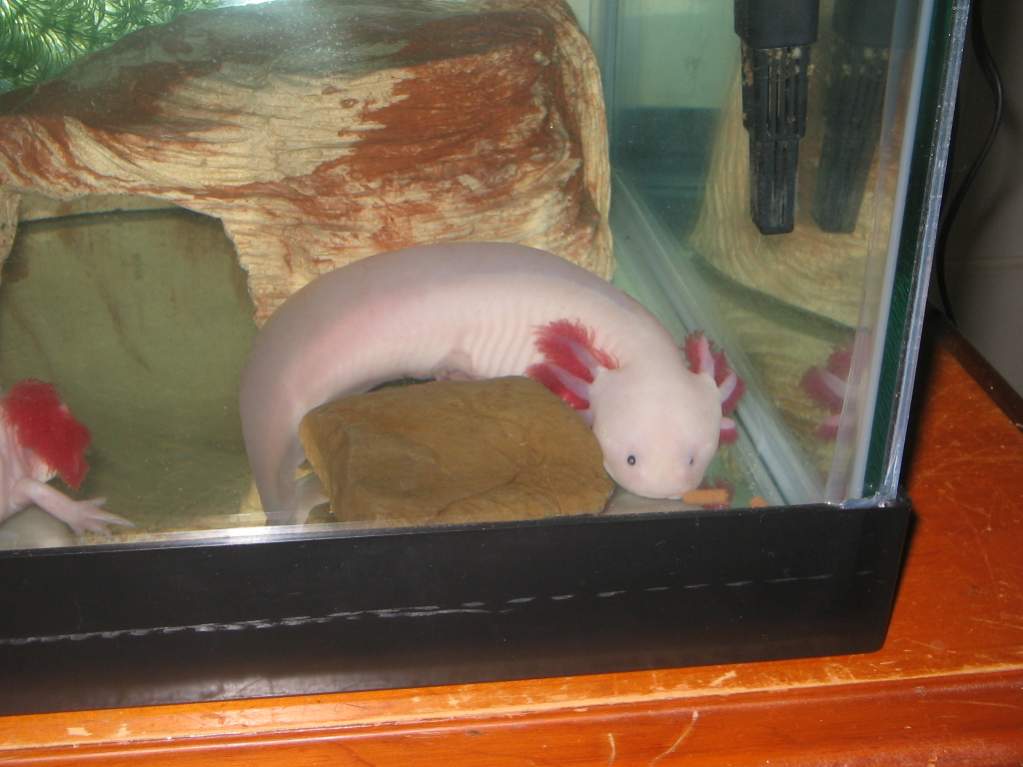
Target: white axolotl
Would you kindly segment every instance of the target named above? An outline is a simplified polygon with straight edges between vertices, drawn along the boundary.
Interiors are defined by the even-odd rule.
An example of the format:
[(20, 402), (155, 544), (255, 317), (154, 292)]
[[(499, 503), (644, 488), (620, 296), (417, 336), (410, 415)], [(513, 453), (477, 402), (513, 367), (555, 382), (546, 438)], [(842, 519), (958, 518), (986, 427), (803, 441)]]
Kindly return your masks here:
[(423, 246), (372, 256), (322, 275), (289, 297), (273, 314), (257, 336), (241, 380), (240, 407), (245, 445), (264, 509), (272, 522), (303, 523), (311, 507), (324, 499), (316, 481), (296, 482), (296, 470), (305, 458), (297, 430), (305, 413), (326, 402), (400, 378), (495, 377), (526, 374), (550, 388), (587, 419), (601, 447), (606, 470), (620, 486), (640, 496), (675, 499), (699, 485), (720, 441), (736, 436), (735, 423), (725, 417), (743, 391), (721, 354), (714, 355), (702, 334), (690, 338), (686, 350), (691, 364), (664, 327), (642, 305), (597, 276), (550, 253), (514, 244), (465, 243)]
[(88, 469), (84, 453), (90, 441), (89, 429), (76, 421), (51, 384), (29, 378), (16, 384), (5, 394), (0, 390), (0, 523), (32, 503), (65, 523), (78, 535), (88, 531), (105, 533), (110, 524), (131, 525), (127, 520), (100, 509), (104, 499), (74, 500), (47, 483), (57, 475), (74, 490), (79, 487)]

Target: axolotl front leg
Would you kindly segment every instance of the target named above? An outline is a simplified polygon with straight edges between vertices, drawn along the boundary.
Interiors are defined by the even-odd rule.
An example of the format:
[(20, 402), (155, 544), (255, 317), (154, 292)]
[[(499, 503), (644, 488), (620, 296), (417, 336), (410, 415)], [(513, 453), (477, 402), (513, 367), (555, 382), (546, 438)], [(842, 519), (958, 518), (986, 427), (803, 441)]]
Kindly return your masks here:
[(34, 479), (23, 477), (14, 484), (10, 501), (15, 508), (22, 509), (30, 504), (34, 504), (70, 527), (75, 534), (80, 535), (86, 532), (107, 533), (107, 525), (132, 525), (128, 521), (101, 508), (106, 499), (100, 498), (81, 500), (74, 500), (50, 485)]

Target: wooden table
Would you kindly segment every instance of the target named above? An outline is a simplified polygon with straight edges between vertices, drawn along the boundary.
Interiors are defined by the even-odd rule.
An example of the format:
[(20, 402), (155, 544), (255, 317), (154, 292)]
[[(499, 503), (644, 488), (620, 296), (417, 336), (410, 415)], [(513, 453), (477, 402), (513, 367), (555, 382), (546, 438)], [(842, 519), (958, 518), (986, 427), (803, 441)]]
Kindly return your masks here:
[[(992, 400), (990, 376), (967, 373), (978, 368), (960, 341), (946, 335), (921, 370), (922, 387), (908, 462), (908, 487), (918, 515), (888, 641), (880, 652), (864, 655), (460, 686), (0, 718), (0, 764), (122, 764), (141, 758), (153, 764), (190, 764), (473, 765), (785, 765), (810, 764), (1023, 765), (1023, 431)], [(1017, 408), (1019, 401), (994, 387), (994, 393)]]

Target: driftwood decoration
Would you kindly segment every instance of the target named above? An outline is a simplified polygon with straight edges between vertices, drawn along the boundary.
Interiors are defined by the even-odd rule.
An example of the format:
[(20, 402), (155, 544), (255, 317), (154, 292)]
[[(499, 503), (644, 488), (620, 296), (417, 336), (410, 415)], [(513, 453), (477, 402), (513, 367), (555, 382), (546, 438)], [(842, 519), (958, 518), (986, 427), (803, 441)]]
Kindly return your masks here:
[(56, 80), (0, 96), (0, 263), (8, 254), (17, 217), (35, 218), (27, 197), (16, 215), (18, 199), (29, 192), (63, 202), (91, 195), (128, 195), (159, 200), (220, 218), (247, 274), (258, 321), (265, 319), (280, 302), (319, 273), (372, 254), (417, 243), (462, 240), (513, 241), (549, 250), (608, 278), (612, 274), (607, 137), (599, 74), (593, 52), (566, 4), (558, 0), (410, 0), (382, 5), (341, 0), (283, 0), (274, 3), (193, 12), (163, 26), (144, 29), (75, 64)]

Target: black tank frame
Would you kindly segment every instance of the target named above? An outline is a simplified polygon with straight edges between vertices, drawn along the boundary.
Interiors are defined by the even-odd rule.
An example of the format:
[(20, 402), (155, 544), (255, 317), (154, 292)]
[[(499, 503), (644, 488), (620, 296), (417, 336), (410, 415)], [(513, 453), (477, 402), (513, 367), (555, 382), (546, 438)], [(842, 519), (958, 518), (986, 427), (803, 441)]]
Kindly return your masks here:
[(114, 545), (0, 553), (0, 714), (115, 707), (429, 685), (866, 652), (880, 648), (887, 631), (911, 514), (907, 500), (849, 509), (826, 505), (550, 519), (541, 521), (349, 534), (285, 534), (266, 540)]

